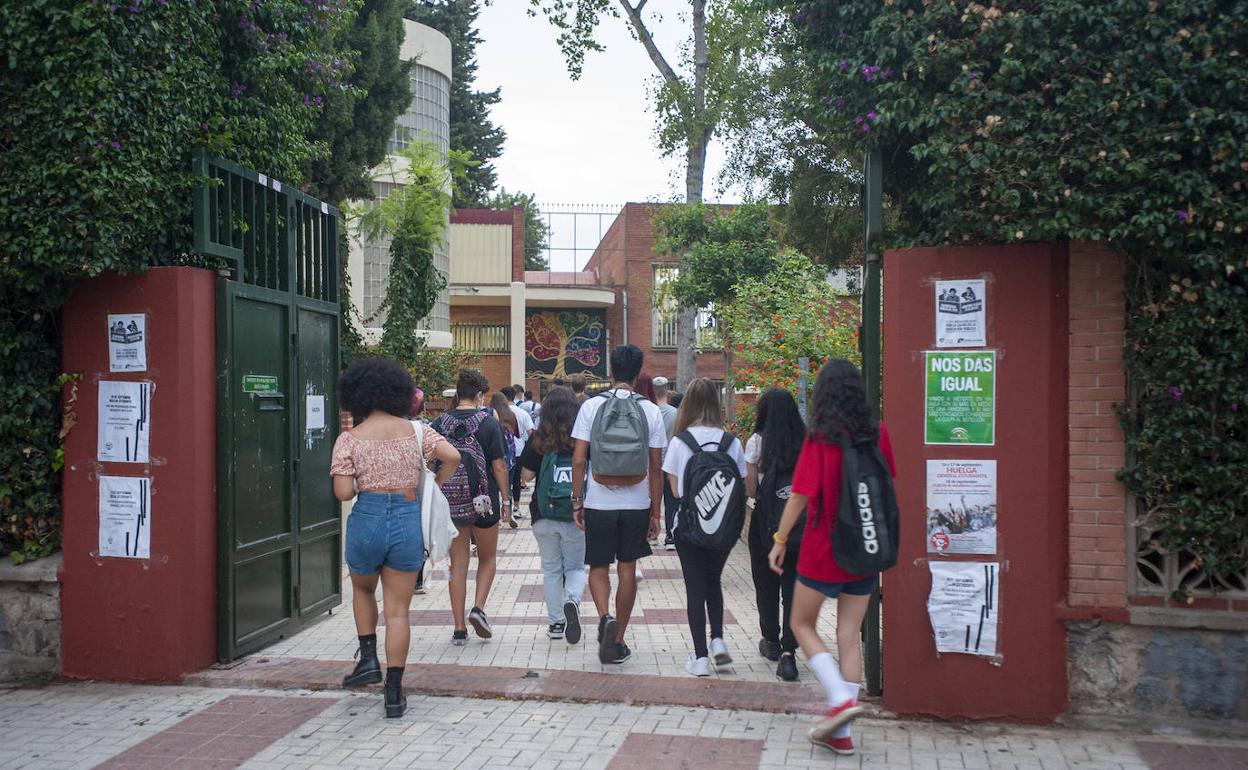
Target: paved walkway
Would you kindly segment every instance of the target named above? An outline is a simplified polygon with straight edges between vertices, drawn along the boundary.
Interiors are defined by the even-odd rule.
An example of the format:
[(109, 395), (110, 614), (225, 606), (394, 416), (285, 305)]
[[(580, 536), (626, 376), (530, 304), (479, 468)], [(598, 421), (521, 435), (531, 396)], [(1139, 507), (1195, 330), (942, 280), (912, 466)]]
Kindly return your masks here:
[(717, 770), (744, 768), (991, 768), (1144, 770), (1248, 768), (1248, 744), (985, 724), (965, 725), (888, 719), (868, 701), (868, 715), (855, 725), (858, 755), (838, 758), (808, 743), (806, 733), (820, 708), (821, 692), (799, 655), (801, 682), (783, 684), (757, 652), (758, 629), (746, 550), (736, 549), (725, 572), (726, 636), (737, 663), (707, 680), (683, 674), (688, 642), (679, 565), (673, 552), (646, 559), (638, 606), (628, 636), (634, 658), (622, 666), (603, 666), (596, 659), (591, 603), (585, 602), (589, 645), (547, 640), (536, 544), (526, 521), (520, 530), (502, 530), (499, 576), (487, 608), (495, 625), (495, 638), (452, 647), (445, 578), (439, 574), (412, 606), (412, 655), (408, 665), (409, 711), (401, 720), (382, 719), (380, 689), (346, 692), (339, 686), (356, 646), (348, 585), (343, 584), (348, 603), (295, 635), (239, 662), (197, 673), (177, 688), (73, 683), (0, 691), (0, 768), (341, 768), (374, 767), (453, 768), (713, 768)]
[[(655, 555), (641, 560), (643, 578), (627, 639), (634, 655), (625, 665), (604, 667), (596, 657), (596, 613), (586, 590), (582, 606), (587, 638), (575, 646), (546, 638), (547, 619), (538, 550), (528, 518), (517, 529), (501, 529), (497, 574), (486, 610), (495, 631), (492, 640), (480, 640), (470, 631), (470, 642), (465, 648), (450, 645), (452, 625), (444, 570), (436, 570), (425, 594), (414, 597), (411, 616), (412, 642), (410, 661), (416, 663), (514, 667), (566, 671), (604, 672), (683, 677), (687, 655), (692, 649), (685, 613), (685, 593), (677, 554), (657, 548)], [(736, 661), (731, 671), (719, 672), (720, 679), (777, 683), (774, 664), (758, 655), (759, 630), (747, 548), (741, 543), (733, 552), (724, 573), (725, 637)], [(343, 580), (344, 605), (305, 630), (264, 650), (264, 657), (288, 657), (316, 660), (350, 660), (356, 648), (349, 582)], [(834, 629), (834, 607), (830, 605), (822, 623), (830, 639)], [(803, 660), (799, 664), (803, 681), (815, 681)], [(475, 570), (470, 572), (469, 599), (474, 593)]]
[(0, 691), (0, 768), (250, 768), (272, 770), (291, 768), (591, 768), (695, 768), (769, 770), (815, 768), (906, 768), (932, 770), (955, 768), (1001, 768), (1105, 770), (1226, 769), (1248, 767), (1246, 744), (1189, 740), (1162, 742), (1115, 733), (989, 725), (961, 725), (864, 719), (856, 723), (857, 756), (837, 757), (809, 744), (805, 736), (811, 720), (807, 716), (683, 707), (557, 703), (412, 695), (404, 719), (382, 719), (380, 694), (87, 684), (56, 684), (36, 689)]

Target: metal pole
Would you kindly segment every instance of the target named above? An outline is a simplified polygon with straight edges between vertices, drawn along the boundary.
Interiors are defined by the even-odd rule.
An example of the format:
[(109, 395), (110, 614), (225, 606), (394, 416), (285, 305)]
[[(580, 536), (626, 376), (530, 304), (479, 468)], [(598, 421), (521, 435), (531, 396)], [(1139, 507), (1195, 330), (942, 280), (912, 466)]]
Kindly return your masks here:
[(807, 421), (808, 402), (809, 364), (809, 358), (805, 357), (798, 358), (798, 364), (801, 371), (798, 380), (798, 396), (797, 403), (800, 415), (803, 422)]
[[(881, 392), (882, 365), (881, 356), (881, 319), (882, 258), (878, 245), (882, 230), (882, 174), (883, 162), (880, 150), (870, 150), (865, 158), (863, 202), (864, 220), (864, 282), (862, 302), (862, 324), (859, 335), (863, 364), (862, 368), (868, 399), (878, 413), (882, 413)], [(867, 692), (876, 696), (882, 695), (883, 685), (882, 674), (881, 617), (882, 587), (872, 595), (862, 632)]]

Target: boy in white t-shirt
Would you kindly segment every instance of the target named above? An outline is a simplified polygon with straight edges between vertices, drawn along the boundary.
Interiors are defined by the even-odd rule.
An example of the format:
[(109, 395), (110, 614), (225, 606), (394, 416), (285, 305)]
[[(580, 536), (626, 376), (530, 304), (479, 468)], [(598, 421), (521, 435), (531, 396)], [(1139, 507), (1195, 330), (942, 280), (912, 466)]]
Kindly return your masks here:
[[(574, 520), (586, 533), (585, 563), (590, 567), (589, 586), (599, 616), (599, 658), (602, 663), (624, 663), (632, 654), (623, 639), (635, 603), (637, 588), (637, 560), (651, 554), (649, 543), (659, 532), (662, 494), (661, 452), (667, 446), (667, 436), (660, 411), (653, 402), (638, 398), (636, 402), (645, 418), (649, 451), (647, 472), (642, 480), (627, 486), (609, 486), (598, 482), (592, 475), (590, 443), (596, 416), (610, 398), (635, 398), (633, 387), (644, 362), (644, 353), (634, 345), (622, 345), (611, 351), (610, 364), (614, 387), (588, 400), (580, 408), (571, 436), (576, 443), (573, 459), (572, 494)], [(609, 614), (611, 588), (608, 569), (615, 561), (619, 578), (614, 617)]]

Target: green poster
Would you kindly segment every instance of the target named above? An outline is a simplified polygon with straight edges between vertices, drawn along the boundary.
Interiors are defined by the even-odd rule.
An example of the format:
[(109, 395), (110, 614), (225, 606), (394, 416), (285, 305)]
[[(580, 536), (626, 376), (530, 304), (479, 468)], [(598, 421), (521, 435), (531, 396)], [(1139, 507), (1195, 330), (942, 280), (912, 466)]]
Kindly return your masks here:
[(243, 393), (264, 393), (277, 392), (278, 388), (278, 379), (276, 376), (247, 374), (243, 376)]
[(926, 351), (925, 356), (925, 445), (995, 445), (995, 381), (996, 351), (972, 352)]

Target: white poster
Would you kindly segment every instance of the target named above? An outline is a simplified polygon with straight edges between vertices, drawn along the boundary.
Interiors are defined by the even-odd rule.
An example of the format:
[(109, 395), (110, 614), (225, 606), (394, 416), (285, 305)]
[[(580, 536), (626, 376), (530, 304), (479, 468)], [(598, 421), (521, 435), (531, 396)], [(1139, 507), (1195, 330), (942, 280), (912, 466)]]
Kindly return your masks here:
[(150, 382), (99, 381), (97, 459), (102, 462), (130, 462), (149, 463), (151, 396), (154, 387)]
[(119, 315), (109, 314), (108, 319), (109, 358), (110, 372), (141, 372), (147, 370), (146, 347), (146, 323), (145, 314), (129, 314)]
[(940, 348), (969, 347), (981, 347), (987, 345), (986, 334), (986, 313), (985, 280), (935, 281), (936, 309), (936, 346)]
[(927, 549), (929, 553), (943, 553), (995, 555), (997, 550), (997, 481), (995, 460), (929, 460), (926, 465), (926, 509)]
[(998, 585), (999, 564), (995, 563), (929, 561), (932, 581), (928, 602), (928, 611), (938, 653), (950, 652), (992, 657), (997, 655)]
[(320, 395), (308, 394), (306, 397), (306, 407), (305, 430), (310, 432), (326, 428), (325, 411), (325, 395)]
[(143, 477), (100, 476), (99, 481), (99, 556), (148, 559), (151, 554), (151, 480)]

